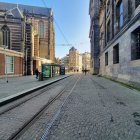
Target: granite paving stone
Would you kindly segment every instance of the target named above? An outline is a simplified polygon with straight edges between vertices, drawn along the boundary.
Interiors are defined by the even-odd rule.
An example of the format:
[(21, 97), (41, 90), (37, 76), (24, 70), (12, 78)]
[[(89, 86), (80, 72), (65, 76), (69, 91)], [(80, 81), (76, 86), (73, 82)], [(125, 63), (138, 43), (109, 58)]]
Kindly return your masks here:
[(77, 84), (61, 111), (59, 116), (51, 128), (46, 140), (55, 140), (59, 139), (64, 140), (122, 140), (136, 140), (140, 139), (140, 92), (135, 90), (130, 89), (106, 79), (88, 74), (87, 76), (83, 75), (81, 80)]

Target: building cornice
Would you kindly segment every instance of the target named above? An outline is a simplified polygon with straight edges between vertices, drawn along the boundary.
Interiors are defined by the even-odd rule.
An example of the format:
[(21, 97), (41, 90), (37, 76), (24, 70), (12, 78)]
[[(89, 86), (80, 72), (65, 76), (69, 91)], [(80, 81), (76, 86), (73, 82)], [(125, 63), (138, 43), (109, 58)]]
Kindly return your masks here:
[(23, 53), (12, 50), (2, 48), (1, 46), (0, 49), (0, 54), (5, 54), (6, 55), (13, 56), (22, 57), (23, 59), (24, 55)]
[(47, 59), (35, 56), (31, 58), (34, 60), (42, 61), (44, 63), (52, 63), (52, 60)]

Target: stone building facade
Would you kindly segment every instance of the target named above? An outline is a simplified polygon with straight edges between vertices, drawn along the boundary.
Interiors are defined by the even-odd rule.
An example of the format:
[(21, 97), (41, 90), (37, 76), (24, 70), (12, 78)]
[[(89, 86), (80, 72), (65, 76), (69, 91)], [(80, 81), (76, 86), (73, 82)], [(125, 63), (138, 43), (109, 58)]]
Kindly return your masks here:
[[(41, 71), (41, 64), (46, 63), (54, 63), (55, 59), (54, 35), (53, 18), (53, 16), (52, 9), (48, 8), (31, 6), (23, 5), (19, 5), (7, 3), (0, 2), (0, 56), (4, 59), (0, 59), (0, 63), (2, 63), (2, 65), (6, 65), (5, 62), (5, 58), (4, 55), (5, 55), (9, 57), (9, 55), (15, 57), (13, 58), (9, 58), (8, 61), (12, 61), (13, 65), (21, 68), (19, 74), (31, 75), (34, 71), (34, 69), (39, 68)], [(3, 51), (3, 45), (8, 46), (8, 48)], [(11, 74), (15, 75), (17, 73), (13, 71)], [(21, 63), (16, 64), (13, 62), (20, 62)], [(0, 75), (2, 75), (5, 73), (1, 73)], [(18, 68), (14, 68), (15, 70)]]
[(99, 47), (99, 19), (98, 15), (99, 11), (99, 5), (98, 0), (90, 0), (89, 8), (90, 22), (90, 31), (89, 35), (91, 47), (91, 66), (93, 71), (91, 72), (94, 74), (98, 74), (99, 72), (99, 50), (100, 52)]
[(68, 54), (62, 58), (61, 59), (61, 65), (62, 63), (65, 67), (65, 71), (68, 72), (69, 72), (69, 54)]
[(91, 54), (88, 52), (86, 52), (82, 54), (82, 69), (85, 70), (85, 69), (90, 71), (91, 66), (90, 68), (91, 62)]
[(79, 52), (76, 48), (72, 47), (69, 51), (69, 67), (70, 71), (79, 71)]
[(82, 60), (82, 54), (79, 54), (79, 68), (78, 72), (82, 72), (82, 65), (83, 67)]
[(80, 54), (78, 50), (73, 47), (69, 50), (69, 54), (68, 54), (62, 58), (61, 59), (61, 64), (62, 64), (64, 65), (67, 72), (71, 71), (80, 72), (85, 69), (90, 70), (91, 60), (91, 56), (89, 52), (87, 52)]
[[(98, 8), (94, 7), (95, 12), (97, 8), (98, 10), (96, 17), (97, 16), (98, 17), (99, 33), (98, 32), (99, 37), (97, 41), (99, 42), (99, 48), (100, 52), (98, 57), (99, 59), (100, 65), (99, 70), (99, 74), (104, 75), (111, 77), (116, 78), (120, 80), (126, 81), (140, 85), (140, 1), (138, 0), (97, 0), (99, 6), (99, 10)], [(96, 2), (93, 0), (89, 0), (91, 4), (91, 1)], [(93, 41), (93, 46), (96, 46)], [(95, 27), (94, 30), (96, 30)]]

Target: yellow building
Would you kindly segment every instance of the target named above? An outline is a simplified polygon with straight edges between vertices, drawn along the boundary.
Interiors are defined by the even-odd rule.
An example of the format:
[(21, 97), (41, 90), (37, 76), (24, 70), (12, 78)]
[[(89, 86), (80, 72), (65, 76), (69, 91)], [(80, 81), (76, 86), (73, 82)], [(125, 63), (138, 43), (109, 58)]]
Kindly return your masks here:
[(83, 67), (82, 65), (83, 70), (86, 69), (86, 70), (90, 70), (91, 60), (91, 54), (87, 52), (86, 52), (82, 54), (82, 61)]
[(70, 71), (75, 71), (73, 72), (79, 71), (79, 51), (73, 47), (69, 50), (69, 67)]
[(53, 15), (52, 10), (50, 10), (49, 17), (33, 17), (28, 19), (30, 23), (31, 21), (32, 27), (32, 51), (33, 65), (33, 69), (37, 68), (41, 69), (41, 64), (46, 63), (54, 63), (55, 59), (55, 55), (54, 40), (54, 36), (53, 19)]
[(61, 65), (62, 63), (65, 67), (65, 71), (68, 72), (69, 70), (69, 54), (68, 54), (62, 58), (61, 59)]

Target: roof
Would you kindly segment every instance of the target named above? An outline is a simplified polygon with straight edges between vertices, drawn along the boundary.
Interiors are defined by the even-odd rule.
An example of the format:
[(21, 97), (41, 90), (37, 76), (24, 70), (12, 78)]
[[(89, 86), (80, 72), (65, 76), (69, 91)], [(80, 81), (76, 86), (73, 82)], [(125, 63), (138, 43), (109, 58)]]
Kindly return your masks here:
[(77, 48), (76, 50), (73, 46), (69, 51), (77, 51)]
[(23, 18), (23, 15), (17, 6), (16, 8), (14, 8), (11, 10), (7, 12), (8, 17), (9, 16), (12, 16), (18, 18)]
[(26, 14), (35, 14), (44, 16), (48, 16), (46, 17), (50, 16), (51, 8), (41, 7), (33, 6), (25, 5), (17, 4), (19, 5), (15, 4), (9, 3), (0, 2), (0, 10), (1, 10), (5, 11), (6, 9), (6, 11), (11, 10), (17, 7), (18, 7), (19, 10), (23, 13), (24, 12)]

